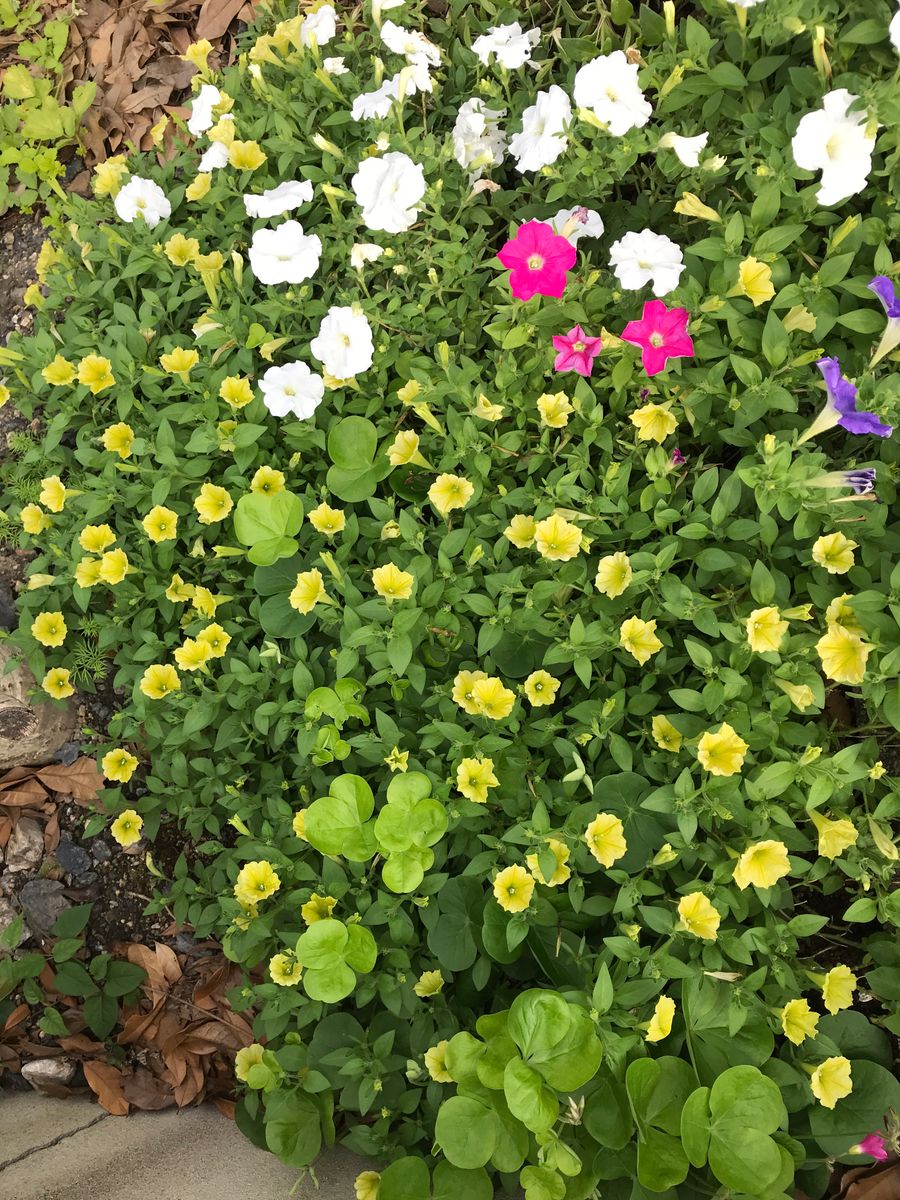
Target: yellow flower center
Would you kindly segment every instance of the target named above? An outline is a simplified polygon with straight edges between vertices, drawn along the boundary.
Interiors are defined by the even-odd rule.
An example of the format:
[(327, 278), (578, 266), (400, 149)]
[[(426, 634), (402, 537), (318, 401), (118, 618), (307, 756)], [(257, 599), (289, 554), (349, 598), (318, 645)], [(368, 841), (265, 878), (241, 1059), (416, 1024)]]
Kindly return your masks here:
[(576, 341), (573, 345), (573, 349), (578, 352), (583, 352), (586, 348), (586, 343), (582, 341)]
[(658, 348), (662, 346), (664, 341), (663, 336), (658, 332), (650, 335), (649, 341), (653, 347)]
[(542, 256), (537, 254), (534, 254), (529, 257), (527, 261), (527, 265), (530, 270), (540, 270), (544, 265), (544, 260)]

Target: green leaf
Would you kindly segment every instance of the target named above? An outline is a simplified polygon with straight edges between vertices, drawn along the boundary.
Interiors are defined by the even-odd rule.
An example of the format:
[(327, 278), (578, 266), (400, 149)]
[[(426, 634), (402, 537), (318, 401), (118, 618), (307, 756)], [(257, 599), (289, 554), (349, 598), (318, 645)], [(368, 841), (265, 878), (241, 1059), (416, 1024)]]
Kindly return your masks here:
[(558, 1118), (559, 1104), (554, 1092), (546, 1086), (541, 1076), (518, 1057), (514, 1057), (506, 1065), (503, 1084), (504, 1094), (511, 1113), (533, 1132), (543, 1132), (550, 1129)]
[(876, 1063), (859, 1059), (851, 1060), (852, 1093), (837, 1102), (833, 1110), (815, 1102), (808, 1111), (811, 1131), (822, 1152), (842, 1162), (859, 1164), (858, 1158), (847, 1153), (849, 1146), (859, 1142), (866, 1133), (883, 1128), (884, 1114), (891, 1108), (900, 1113), (900, 1081), (890, 1072)]
[(278, 559), (290, 556), (297, 550), (297, 544), (292, 535), (299, 531), (303, 518), (303, 506), (299, 497), (285, 489), (272, 495), (256, 492), (247, 493), (239, 499), (234, 511), (234, 528), (237, 539), (243, 544), (251, 548), (248, 554), (250, 561), (258, 565), (270, 565)]
[(326, 918), (311, 925), (299, 938), (296, 944), (296, 953), (298, 961), (305, 967), (321, 969), (330, 967), (343, 962), (346, 956), (350, 939), (348, 927), (336, 919)]
[(443, 1102), (438, 1112), (435, 1128), (435, 1140), (451, 1164), (458, 1167), (471, 1170), (485, 1166), (493, 1155), (500, 1133), (499, 1123), (493, 1110), (473, 1098), (461, 1096), (455, 1096)]
[(56, 991), (63, 995), (74, 996), (89, 996), (98, 992), (98, 986), (81, 964), (69, 961), (59, 966), (55, 973), (53, 984)]
[(525, 1194), (525, 1200), (563, 1200), (566, 1190), (565, 1180), (561, 1175), (545, 1166), (530, 1166), (523, 1169), (520, 1174), (520, 1182)]
[(2, 88), (3, 94), (12, 100), (23, 100), (31, 98), (36, 95), (34, 80), (31, 74), (25, 66), (20, 64), (16, 64), (6, 68), (3, 78)]
[(347, 858), (352, 861), (364, 862), (373, 857), (376, 851), (374, 828), (368, 820), (374, 809), (374, 797), (367, 783), (361, 777), (347, 774), (339, 777), (331, 782), (329, 795), (312, 802), (306, 813), (306, 837), (310, 844), (323, 853)]
[[(484, 1169), (464, 1170), (446, 1161), (438, 1162), (434, 1171), (432, 1200), (493, 1200), (494, 1192), (490, 1177)], [(425, 1200), (424, 1195), (420, 1194), (415, 1200)]]
[(319, 1111), (312, 1099), (301, 1092), (291, 1091), (273, 1092), (267, 1099), (264, 1118), (266, 1145), (286, 1166), (303, 1167), (311, 1163), (319, 1152), (322, 1142), (321, 1125)]
[(583, 1118), (584, 1125), (590, 1135), (602, 1146), (615, 1150), (624, 1148), (631, 1139), (635, 1128), (624, 1085), (611, 1075), (603, 1074), (598, 1079), (597, 1085), (587, 1098)]
[(681, 1116), (680, 1133), (683, 1147), (691, 1164), (699, 1169), (706, 1164), (710, 1138), (709, 1088), (703, 1087), (694, 1091), (685, 1102)]
[(388, 1165), (381, 1174), (378, 1190), (379, 1200), (426, 1200), (430, 1192), (430, 1180), (428, 1167), (422, 1158), (408, 1156), (397, 1160)]

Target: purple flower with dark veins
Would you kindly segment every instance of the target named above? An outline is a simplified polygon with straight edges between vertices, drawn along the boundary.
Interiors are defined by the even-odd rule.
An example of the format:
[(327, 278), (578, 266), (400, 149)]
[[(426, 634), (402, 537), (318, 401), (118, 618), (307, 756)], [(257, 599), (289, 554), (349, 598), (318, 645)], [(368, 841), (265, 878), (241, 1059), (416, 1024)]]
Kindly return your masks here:
[(671, 460), (673, 466), (682, 466), (686, 461), (685, 457), (679, 448), (675, 448), (672, 453)]
[(883, 438), (892, 435), (893, 427), (882, 422), (875, 413), (857, 409), (858, 388), (841, 374), (839, 359), (826, 357), (817, 361), (816, 365), (822, 374), (827, 390), (827, 401), (822, 411), (798, 440), (798, 445), (838, 425), (855, 435), (872, 434)]
[[(876, 485), (876, 468), (857, 468), (847, 470), (827, 472), (807, 480), (804, 485), (808, 487), (835, 489), (851, 488), (855, 496), (865, 496), (873, 493)], [(852, 500), (854, 497), (841, 497), (840, 500)]]
[(900, 344), (900, 300), (897, 295), (895, 286), (891, 279), (884, 275), (878, 275), (871, 280), (868, 286), (879, 298), (885, 310), (887, 322), (882, 338), (869, 365), (873, 366)]

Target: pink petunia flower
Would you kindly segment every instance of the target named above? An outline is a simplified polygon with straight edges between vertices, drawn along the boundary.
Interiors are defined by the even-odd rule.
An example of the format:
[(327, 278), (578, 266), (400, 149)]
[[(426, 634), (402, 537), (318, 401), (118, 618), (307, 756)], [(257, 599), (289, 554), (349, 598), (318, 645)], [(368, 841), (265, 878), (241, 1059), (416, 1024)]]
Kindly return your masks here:
[(600, 337), (590, 337), (584, 333), (580, 325), (576, 325), (565, 335), (554, 335), (552, 339), (553, 348), (558, 351), (554, 363), (554, 369), (559, 372), (573, 371), (585, 377), (591, 376), (594, 358), (599, 354), (602, 348), (602, 341)]
[(566, 283), (566, 272), (574, 265), (577, 255), (576, 249), (567, 238), (557, 235), (549, 224), (538, 221), (530, 221), (520, 226), (515, 238), (508, 240), (497, 255), (503, 266), (510, 270), (510, 286), (513, 294), (518, 300), (527, 301), (537, 294), (558, 298), (562, 296)]
[(879, 1132), (875, 1132), (868, 1135), (858, 1144), (850, 1148), (849, 1153), (854, 1154), (866, 1155), (878, 1161), (886, 1161), (889, 1156), (886, 1148), (884, 1135)]
[(685, 308), (667, 309), (663, 301), (655, 299), (644, 304), (641, 321), (629, 321), (622, 333), (622, 339), (642, 348), (642, 363), (648, 375), (655, 375), (664, 369), (669, 358), (692, 357), (694, 353), (693, 341), (687, 333), (689, 314)]

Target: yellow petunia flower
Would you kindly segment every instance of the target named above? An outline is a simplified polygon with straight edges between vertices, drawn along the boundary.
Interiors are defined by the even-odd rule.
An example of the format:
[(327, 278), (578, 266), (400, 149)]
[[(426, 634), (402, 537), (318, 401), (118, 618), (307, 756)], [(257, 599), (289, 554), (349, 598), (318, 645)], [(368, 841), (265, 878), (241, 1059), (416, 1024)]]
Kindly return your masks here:
[(653, 717), (651, 724), (651, 731), (655, 742), (661, 749), (671, 752), (676, 753), (680, 750), (683, 743), (683, 736), (665, 715), (660, 714)]
[(457, 767), (456, 778), (456, 786), (458, 791), (469, 800), (481, 804), (486, 803), (489, 789), (499, 786), (499, 782), (494, 773), (494, 765), (492, 759), (488, 758), (480, 759), (464, 758)]
[(57, 610), (53, 612), (43, 612), (37, 615), (31, 626), (31, 634), (39, 643), (47, 647), (55, 648), (60, 646), (64, 643), (68, 630), (63, 614)]
[(503, 532), (504, 536), (515, 546), (520, 549), (525, 549), (534, 544), (536, 533), (536, 523), (533, 516), (518, 514), (513, 516), (510, 522)]
[(209, 40), (203, 38), (191, 44), (180, 58), (194, 66), (200, 72), (204, 71), (207, 65), (208, 56), (212, 50), (212, 46)]
[(94, 169), (92, 185), (95, 196), (109, 195), (115, 197), (121, 188), (125, 176), (129, 174), (125, 155), (116, 155), (97, 165)]
[(772, 271), (768, 265), (759, 261), (754, 256), (749, 256), (740, 263), (738, 270), (738, 282), (737, 289), (740, 294), (750, 299), (755, 307), (772, 299), (776, 293), (772, 281)]
[(200, 173), (195, 178), (190, 185), (186, 188), (185, 197), (189, 202), (195, 202), (204, 198), (210, 191), (212, 180), (211, 174), (207, 173)]
[(126, 809), (115, 819), (110, 827), (110, 834), (121, 847), (128, 847), (135, 844), (141, 840), (141, 832), (143, 825), (143, 818), (133, 809)]
[(620, 627), (620, 645), (642, 666), (647, 663), (652, 656), (663, 648), (663, 644), (655, 634), (656, 620), (645, 621), (635, 615), (623, 621)]
[(30, 535), (37, 535), (52, 527), (52, 519), (36, 504), (28, 504), (22, 508), (19, 517), (24, 531)]
[(609, 868), (627, 852), (627, 844), (624, 834), (624, 828), (620, 819), (612, 814), (600, 812), (589, 824), (584, 835), (590, 853), (604, 868)]
[(553, 394), (543, 393), (537, 400), (537, 406), (540, 416), (540, 424), (546, 427), (557, 429), (564, 428), (567, 424), (570, 416), (574, 409), (567, 396), (563, 391)]
[(474, 699), (478, 706), (478, 714), (493, 720), (501, 720), (509, 716), (515, 703), (515, 693), (505, 687), (500, 679), (495, 677), (486, 677), (475, 681), (472, 688)]
[(211, 656), (209, 647), (206, 642), (190, 638), (185, 640), (183, 644), (175, 649), (173, 656), (178, 667), (183, 670), (191, 672), (202, 668)]
[(484, 420), (495, 422), (501, 419), (505, 411), (504, 406), (490, 402), (487, 396), (482, 393), (479, 393), (472, 411), (474, 415)]
[(120, 547), (106, 552), (101, 557), (98, 572), (100, 579), (109, 585), (114, 586), (122, 582), (128, 572), (129, 566), (127, 555)]
[(631, 422), (637, 428), (639, 440), (650, 440), (661, 443), (678, 428), (676, 419), (669, 409), (668, 405), (660, 405), (653, 403), (648, 403), (630, 415)]
[(78, 383), (88, 387), (91, 393), (95, 395), (109, 387), (113, 386), (116, 382), (112, 370), (111, 362), (105, 357), (95, 354), (89, 354), (79, 361), (77, 372)]
[(493, 883), (493, 893), (500, 906), (507, 912), (516, 913), (525, 911), (530, 905), (536, 881), (522, 865), (512, 865), (499, 872)]
[(401, 431), (396, 434), (394, 441), (385, 452), (392, 466), (399, 466), (413, 464), (429, 468), (430, 464), (419, 451), (420, 438), (414, 431)]
[(815, 704), (815, 697), (811, 688), (807, 685), (795, 684), (775, 676), (773, 681), (777, 687), (785, 693), (800, 712), (804, 711)]
[(373, 569), (371, 573), (373, 586), (378, 595), (385, 599), (388, 604), (398, 600), (405, 600), (411, 597), (415, 581), (414, 574), (402, 570), (392, 563), (388, 563), (383, 566)]
[(42, 681), (42, 687), (51, 697), (61, 700), (73, 695), (75, 690), (70, 681), (70, 672), (67, 668), (58, 667), (48, 670)]
[(230, 595), (214, 594), (206, 587), (198, 586), (193, 588), (191, 597), (192, 606), (204, 616), (210, 619), (214, 618), (218, 607), (232, 599)]
[(864, 631), (850, 602), (855, 598), (850, 594), (842, 594), (831, 601), (825, 610), (825, 622), (827, 627), (838, 625), (852, 633), (861, 635)]
[(235, 1075), (237, 1079), (243, 1082), (247, 1081), (252, 1067), (262, 1063), (265, 1049), (261, 1044), (254, 1043), (237, 1051), (235, 1058)]
[(210, 524), (218, 522), (226, 518), (233, 508), (233, 501), (225, 488), (211, 483), (204, 483), (195, 499), (193, 505), (201, 524)]
[(454, 679), (453, 684), (452, 698), (457, 705), (470, 715), (477, 715), (480, 711), (480, 707), (475, 695), (474, 687), (477, 682), (488, 678), (485, 672), (461, 670)]
[(650, 1043), (656, 1043), (667, 1037), (671, 1032), (676, 1006), (675, 1001), (669, 997), (661, 996), (658, 1000), (645, 1035), (645, 1040)]
[(180, 690), (180, 679), (174, 667), (168, 664), (152, 664), (145, 669), (139, 685), (140, 691), (151, 700), (161, 700), (173, 692)]
[(447, 1069), (446, 1062), (446, 1054), (449, 1044), (446, 1039), (440, 1041), (434, 1046), (428, 1049), (424, 1055), (424, 1062), (427, 1070), (432, 1080), (439, 1083), (454, 1083), (452, 1076)]
[(226, 632), (220, 624), (214, 623), (204, 628), (197, 636), (197, 641), (202, 643), (208, 647), (210, 658), (219, 658), (224, 656), (231, 639), (230, 635)]
[(255, 473), (250, 484), (250, 491), (258, 494), (273, 495), (284, 490), (286, 481), (284, 473), (270, 466), (261, 466)]
[(581, 531), (577, 526), (569, 522), (556, 513), (538, 522), (535, 527), (535, 545), (538, 552), (542, 557), (550, 561), (567, 561), (577, 556), (581, 548), (582, 542)]
[(444, 985), (444, 981), (441, 970), (426, 971), (422, 973), (413, 988), (414, 994), (421, 998), (427, 998), (439, 994), (442, 990)]
[(276, 984), (283, 986), (291, 986), (297, 984), (302, 976), (302, 966), (292, 955), (285, 953), (280, 953), (275, 955), (270, 959), (268, 967), (271, 980)]
[(828, 678), (838, 683), (853, 684), (861, 683), (865, 675), (867, 659), (873, 647), (857, 635), (838, 625), (834, 625), (816, 642), (816, 649), (821, 661), (823, 671)]
[(171, 351), (161, 355), (159, 361), (161, 366), (166, 373), (177, 375), (183, 380), (187, 380), (190, 372), (199, 362), (199, 353), (194, 349), (189, 349), (182, 347), (176, 347)]
[(780, 1013), (781, 1024), (784, 1035), (795, 1045), (800, 1045), (807, 1038), (815, 1038), (820, 1015), (812, 1010), (805, 999), (795, 999), (788, 1002)]
[(117, 750), (108, 750), (99, 763), (105, 777), (113, 780), (117, 783), (127, 783), (137, 769), (138, 761), (134, 755), (120, 746)]
[(279, 876), (267, 860), (247, 862), (239, 872), (234, 887), (234, 894), (241, 905), (252, 906), (270, 897), (279, 890), (281, 882)]
[(570, 855), (570, 848), (563, 842), (554, 838), (547, 838), (546, 843), (555, 860), (555, 866), (552, 874), (549, 879), (544, 878), (540, 865), (538, 853), (526, 855), (526, 862), (529, 870), (538, 882), (546, 886), (556, 887), (567, 881), (571, 875), (571, 870), (567, 865)]
[(175, 233), (163, 244), (163, 250), (166, 256), (175, 267), (183, 267), (195, 260), (200, 252), (200, 242), (195, 238), (189, 238), (180, 233)]
[(177, 538), (177, 526), (178, 516), (174, 511), (161, 505), (155, 505), (142, 520), (142, 525), (148, 538), (156, 544)]
[(832, 534), (819, 537), (812, 547), (812, 557), (814, 562), (825, 569), (830, 574), (844, 574), (850, 570), (854, 564), (853, 550), (858, 547), (857, 543), (848, 538), (841, 532), (836, 532)]
[(248, 141), (232, 140), (229, 146), (229, 162), (232, 167), (241, 170), (255, 170), (261, 166), (267, 161), (267, 156), (261, 149), (256, 141)]
[(782, 842), (775, 840), (767, 840), (751, 845), (740, 856), (734, 870), (734, 882), (741, 891), (748, 887), (769, 888), (791, 872), (787, 848)]
[(810, 1082), (813, 1094), (825, 1108), (834, 1109), (838, 1101), (852, 1093), (852, 1084), (851, 1063), (845, 1056), (835, 1056), (827, 1059), (818, 1066), (812, 1074)]
[(102, 564), (101, 559), (88, 556), (80, 560), (76, 566), (74, 573), (75, 582), (80, 587), (88, 589), (97, 585), (101, 580), (100, 569)]
[(294, 813), (292, 820), (292, 830), (295, 836), (302, 840), (306, 840), (305, 824), (306, 810), (301, 809)]
[(53, 360), (41, 370), (41, 374), (45, 382), (53, 386), (65, 386), (73, 383), (77, 373), (75, 365), (57, 353)]
[(656, 866), (665, 866), (677, 860), (678, 855), (669, 842), (665, 842), (660, 848), (651, 861), (651, 865)]
[(611, 599), (615, 599), (626, 591), (633, 579), (633, 573), (628, 555), (621, 551), (601, 558), (598, 563), (594, 584), (597, 590)]
[(108, 427), (101, 436), (101, 443), (106, 451), (118, 454), (120, 458), (124, 460), (130, 457), (135, 439), (135, 434), (131, 426), (124, 422), (120, 422)]
[(408, 770), (409, 764), (409, 751), (401, 751), (398, 746), (394, 746), (383, 761), (393, 773), (397, 771), (404, 773)]
[(847, 849), (856, 844), (858, 837), (858, 831), (851, 820), (844, 818), (833, 820), (813, 810), (809, 816), (818, 833), (818, 854), (831, 860), (838, 857)]
[(701, 939), (715, 941), (717, 937), (717, 931), (721, 921), (721, 917), (717, 909), (702, 892), (697, 891), (681, 897), (678, 905), (679, 927)]
[(346, 527), (346, 519), (343, 510), (333, 508), (323, 501), (322, 503), (308, 513), (308, 519), (316, 531), (331, 539)]
[(446, 473), (438, 476), (428, 491), (428, 497), (434, 507), (441, 515), (445, 515), (454, 509), (463, 507), (467, 504), (474, 492), (474, 486), (464, 477)]
[(752, 611), (745, 621), (748, 641), (751, 650), (756, 653), (777, 652), (789, 627), (787, 621), (782, 619), (778, 607), (768, 606)]
[(717, 732), (706, 731), (699, 740), (697, 753), (698, 761), (710, 774), (718, 776), (730, 776), (740, 772), (749, 746), (726, 721)]
[(336, 898), (329, 896), (320, 896), (316, 894), (301, 906), (301, 915), (306, 925), (311, 925), (319, 921), (331, 918), (332, 914), (337, 902)]
[(857, 978), (850, 968), (844, 965), (838, 965), (828, 971), (822, 981), (823, 1002), (829, 1013), (833, 1015), (842, 1010), (851, 1007), (853, 1000), (853, 995), (857, 985)]
[(357, 1176), (354, 1182), (355, 1200), (378, 1200), (378, 1195), (381, 1175), (377, 1172), (373, 1171), (364, 1171)]
[(65, 488), (59, 476), (55, 475), (41, 479), (41, 491), (39, 495), (39, 500), (42, 505), (51, 512), (58, 513), (62, 511), (66, 500), (73, 492)]
[(534, 707), (547, 706), (554, 703), (561, 681), (544, 670), (538, 670), (531, 673), (523, 684), (523, 689), (529, 701)]
[(165, 592), (165, 596), (169, 601), (174, 603), (185, 602), (194, 598), (195, 592), (195, 587), (191, 584), (186, 584), (180, 575), (176, 573), (173, 576)]
[(331, 599), (326, 591), (321, 573), (316, 567), (306, 572), (298, 573), (294, 587), (289, 596), (289, 604), (300, 613), (305, 615), (312, 611), (318, 603), (329, 603)]
[(228, 376), (222, 380), (219, 389), (219, 397), (235, 410), (239, 410), (252, 402), (254, 396), (250, 378), (238, 376)]

